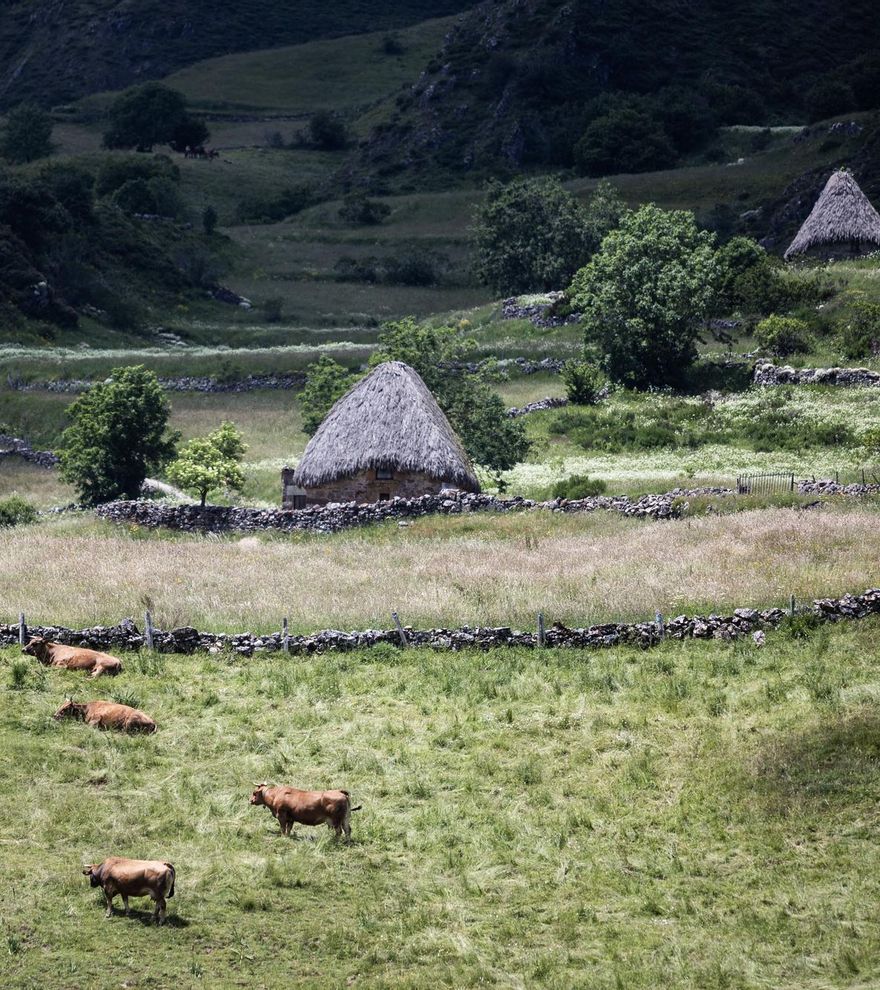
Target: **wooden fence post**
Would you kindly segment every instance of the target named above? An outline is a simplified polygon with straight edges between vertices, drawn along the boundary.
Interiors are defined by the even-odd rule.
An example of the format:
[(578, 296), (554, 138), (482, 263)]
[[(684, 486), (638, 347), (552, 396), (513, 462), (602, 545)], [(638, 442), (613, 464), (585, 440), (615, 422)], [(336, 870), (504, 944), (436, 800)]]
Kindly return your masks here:
[(19, 615), (19, 644), (23, 649), (27, 643), (27, 628), (25, 619), (25, 615), (22, 611)]
[(285, 653), (289, 653), (289, 631), (288, 618), (284, 617), (282, 621), (282, 649)]
[(145, 629), (144, 638), (147, 649), (152, 650), (154, 649), (153, 625), (150, 611), (145, 611)]
[(789, 611), (791, 616), (794, 616), (795, 612), (796, 602), (795, 597), (793, 594), (790, 596)]
[(393, 611), (391, 614), (399, 635), (401, 641), (401, 645), (403, 648), (407, 648), (409, 644), (397, 612)]
[(543, 612), (539, 612), (537, 616), (537, 645), (542, 648), (545, 646), (545, 631), (544, 616)]

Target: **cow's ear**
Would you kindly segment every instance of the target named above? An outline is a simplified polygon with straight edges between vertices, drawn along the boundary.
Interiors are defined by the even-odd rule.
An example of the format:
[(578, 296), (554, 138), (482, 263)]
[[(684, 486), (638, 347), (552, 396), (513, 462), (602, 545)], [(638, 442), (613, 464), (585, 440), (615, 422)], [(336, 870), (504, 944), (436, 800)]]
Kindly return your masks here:
[(87, 866), (82, 869), (83, 876), (90, 876), (95, 866)]

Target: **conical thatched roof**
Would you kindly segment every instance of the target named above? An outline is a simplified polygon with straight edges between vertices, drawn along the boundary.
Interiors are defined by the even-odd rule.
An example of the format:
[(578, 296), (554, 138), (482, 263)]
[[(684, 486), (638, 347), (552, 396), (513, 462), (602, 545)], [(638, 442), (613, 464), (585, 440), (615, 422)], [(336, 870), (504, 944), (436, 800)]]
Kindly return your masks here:
[(786, 259), (821, 245), (845, 242), (865, 242), (880, 245), (880, 216), (858, 185), (852, 173), (841, 169), (831, 175), (813, 209), (784, 255)]
[(418, 373), (404, 362), (390, 361), (379, 365), (337, 401), (308, 444), (295, 473), (295, 483), (305, 488), (320, 486), (376, 468), (423, 473), (440, 481), (454, 482), (462, 488), (479, 491), (479, 484), (463, 448), (445, 415)]

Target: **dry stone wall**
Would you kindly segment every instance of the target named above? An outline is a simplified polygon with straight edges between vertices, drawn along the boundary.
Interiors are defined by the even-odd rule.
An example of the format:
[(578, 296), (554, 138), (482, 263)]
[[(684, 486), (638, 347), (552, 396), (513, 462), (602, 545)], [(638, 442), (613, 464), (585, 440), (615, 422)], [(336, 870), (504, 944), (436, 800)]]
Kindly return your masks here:
[[(221, 380), (208, 376), (159, 377), (159, 383), (167, 391), (176, 392), (237, 393), (259, 390), (291, 390), (301, 388), (305, 383), (305, 371), (275, 374), (251, 375), (239, 380)], [(8, 383), (9, 387), (18, 391), (42, 391), (77, 394), (86, 391), (97, 382), (83, 379), (66, 379), (26, 382), (10, 379)]]
[(595, 496), (578, 500), (557, 500), (538, 502), (520, 497), (505, 500), (491, 494), (455, 492), (409, 498), (394, 498), (380, 502), (363, 504), (355, 502), (337, 503), (292, 510), (170, 504), (145, 500), (119, 501), (98, 506), (95, 511), (99, 517), (116, 522), (187, 531), (215, 532), (273, 530), (290, 531), (334, 532), (393, 519), (400, 522), (427, 515), (452, 515), (477, 512), (547, 511), (569, 513), (612, 511), (629, 516), (655, 519), (674, 518), (681, 514), (684, 499), (701, 496), (733, 496), (736, 492), (727, 488), (676, 489), (660, 495), (644, 495), (638, 498), (626, 496)]
[(880, 373), (864, 368), (849, 368), (841, 367), (796, 369), (790, 366), (778, 366), (770, 362), (761, 361), (756, 365), (753, 379), (754, 385), (765, 386), (798, 385), (821, 385), (851, 387), (880, 387)]
[(24, 460), (45, 468), (53, 468), (60, 462), (57, 455), (50, 451), (35, 450), (27, 440), (0, 433), (0, 458), (7, 456), (17, 456)]
[[(558, 623), (547, 629), (543, 645), (550, 648), (595, 649), (629, 645), (647, 649), (667, 638), (678, 640), (697, 639), (732, 640), (778, 627), (787, 615), (783, 610), (739, 608), (727, 615), (679, 616), (667, 622), (609, 623), (574, 629)], [(158, 652), (184, 654), (203, 652), (250, 656), (255, 653), (287, 651), (294, 656), (347, 651), (384, 644), (393, 647), (403, 647), (398, 629), (352, 631), (326, 630), (307, 635), (291, 635), (285, 642), (280, 632), (266, 635), (211, 633), (189, 627), (182, 627), (168, 631), (153, 630), (153, 646)], [(505, 627), (464, 627), (453, 629), (446, 628), (419, 630), (403, 627), (408, 647), (455, 651), (472, 648), (486, 650), (498, 647), (539, 648), (538, 634)], [(141, 650), (145, 645), (145, 637), (131, 618), (115, 626), (99, 626), (78, 630), (57, 626), (33, 626), (27, 632), (61, 643), (103, 650)], [(817, 599), (801, 611), (825, 622), (859, 619), (880, 613), (880, 589), (870, 589), (859, 595), (848, 595), (835, 599)], [(0, 646), (13, 646), (19, 642), (19, 627), (15, 624), (0, 624)]]

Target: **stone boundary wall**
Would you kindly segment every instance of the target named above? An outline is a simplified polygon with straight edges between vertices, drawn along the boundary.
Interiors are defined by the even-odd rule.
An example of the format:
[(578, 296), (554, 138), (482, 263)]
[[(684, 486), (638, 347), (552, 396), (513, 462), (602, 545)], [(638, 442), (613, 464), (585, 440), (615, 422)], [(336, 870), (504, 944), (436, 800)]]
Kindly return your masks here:
[[(238, 393), (259, 390), (290, 390), (300, 388), (305, 384), (306, 376), (305, 372), (291, 372), (278, 374), (249, 375), (245, 379), (227, 381), (205, 376), (159, 377), (159, 383), (166, 391), (177, 392), (227, 393)], [(91, 388), (97, 382), (83, 379), (69, 379), (28, 382), (9, 379), (8, 384), (11, 389), (24, 392), (39, 391), (79, 394)]]
[(58, 456), (50, 451), (35, 450), (27, 440), (3, 434), (0, 434), (0, 458), (8, 456), (16, 456), (45, 468), (54, 468), (59, 462)]
[(790, 366), (778, 366), (769, 362), (758, 362), (754, 370), (753, 384), (760, 386), (802, 385), (821, 385), (851, 387), (880, 387), (880, 373), (864, 368), (847, 368), (841, 367), (796, 369)]
[[(679, 616), (667, 622), (609, 623), (573, 629), (558, 622), (546, 630), (543, 646), (551, 648), (596, 649), (630, 645), (648, 649), (666, 638), (679, 640), (698, 639), (732, 640), (779, 626), (787, 614), (780, 608), (762, 610), (739, 608), (729, 615)], [(264, 635), (201, 632), (189, 626), (167, 631), (153, 629), (153, 648), (162, 653), (188, 654), (202, 652), (250, 656), (258, 652), (284, 652), (285, 645), (281, 632)], [(486, 650), (498, 647), (539, 648), (538, 634), (505, 627), (464, 627), (453, 629), (446, 628), (423, 630), (403, 627), (408, 646), (455, 651), (470, 648)], [(66, 644), (95, 649), (142, 650), (146, 639), (131, 618), (114, 627), (99, 626), (78, 630), (57, 626), (33, 626), (28, 633)], [(290, 635), (285, 648), (292, 656), (346, 651), (383, 644), (393, 647), (403, 647), (398, 629), (357, 631), (326, 630), (307, 635)], [(869, 589), (860, 595), (846, 595), (837, 599), (817, 599), (801, 611), (821, 621), (832, 622), (880, 614), (880, 589)], [(0, 646), (13, 646), (19, 642), (19, 627), (15, 624), (0, 624)]]
[(650, 494), (633, 499), (628, 496), (595, 496), (578, 500), (560, 499), (542, 502), (522, 498), (502, 499), (494, 495), (458, 491), (426, 495), (410, 499), (396, 498), (374, 503), (336, 503), (291, 510), (187, 504), (167, 504), (145, 500), (117, 501), (98, 506), (95, 511), (98, 516), (111, 521), (186, 531), (213, 532), (275, 530), (331, 533), (393, 519), (401, 522), (426, 515), (452, 515), (479, 512), (547, 511), (569, 513), (583, 513), (604, 510), (641, 518), (661, 519), (677, 517), (682, 510), (678, 500), (701, 496), (735, 496), (735, 491), (727, 488), (677, 489), (660, 495)]
[(528, 403), (522, 407), (512, 407), (506, 410), (506, 416), (509, 418), (517, 418), (528, 414), (534, 412), (564, 407), (569, 404), (569, 399), (562, 397), (549, 397)]

